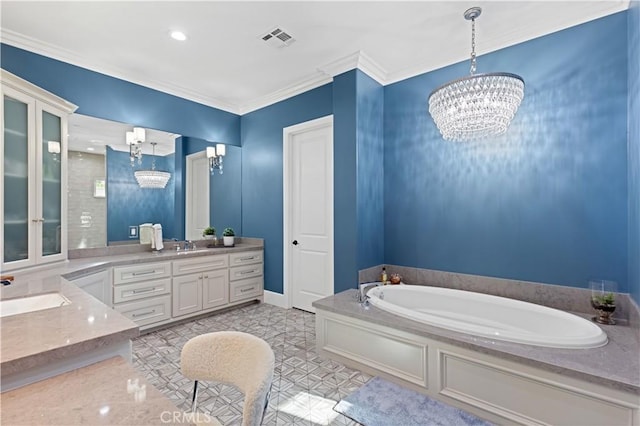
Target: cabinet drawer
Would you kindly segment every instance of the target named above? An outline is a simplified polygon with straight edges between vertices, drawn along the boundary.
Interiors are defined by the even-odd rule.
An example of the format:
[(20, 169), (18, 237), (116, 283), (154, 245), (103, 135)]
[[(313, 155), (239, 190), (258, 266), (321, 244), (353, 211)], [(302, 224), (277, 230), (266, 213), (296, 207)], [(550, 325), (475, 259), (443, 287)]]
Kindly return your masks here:
[(230, 267), (240, 266), (250, 264), (259, 263), (263, 263), (263, 253), (262, 249), (257, 251), (244, 252), (234, 253), (230, 254)]
[(230, 268), (230, 274), (229, 278), (231, 282), (232, 281), (243, 279), (258, 277), (263, 276), (263, 265), (261, 262), (260, 264), (256, 264), (238, 267)]
[(239, 280), (230, 282), (230, 302), (262, 296), (263, 294), (263, 277), (259, 277), (257, 278), (252, 278), (243, 280)]
[(137, 283), (122, 285), (114, 287), (114, 303), (118, 303), (161, 295), (170, 293), (171, 285), (171, 278), (165, 278), (163, 279), (146, 281)]
[(156, 297), (142, 300), (114, 305), (114, 309), (118, 311), (141, 326), (151, 324), (171, 318), (171, 295), (164, 295)]
[(160, 278), (171, 277), (171, 265), (168, 261), (163, 263), (152, 263), (138, 264), (130, 266), (116, 267), (113, 270), (114, 285), (126, 284)]
[(223, 268), (228, 268), (228, 254), (222, 254), (220, 255), (209, 256), (173, 261), (173, 275), (179, 275)]

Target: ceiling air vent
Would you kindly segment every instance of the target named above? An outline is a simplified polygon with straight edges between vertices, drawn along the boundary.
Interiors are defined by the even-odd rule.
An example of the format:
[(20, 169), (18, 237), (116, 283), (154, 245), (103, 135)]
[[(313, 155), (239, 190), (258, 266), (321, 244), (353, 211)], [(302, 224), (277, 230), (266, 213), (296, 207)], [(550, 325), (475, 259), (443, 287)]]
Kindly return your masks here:
[(295, 40), (287, 31), (278, 27), (274, 29), (261, 36), (261, 39), (269, 45), (276, 48), (283, 48), (288, 46), (292, 44)]

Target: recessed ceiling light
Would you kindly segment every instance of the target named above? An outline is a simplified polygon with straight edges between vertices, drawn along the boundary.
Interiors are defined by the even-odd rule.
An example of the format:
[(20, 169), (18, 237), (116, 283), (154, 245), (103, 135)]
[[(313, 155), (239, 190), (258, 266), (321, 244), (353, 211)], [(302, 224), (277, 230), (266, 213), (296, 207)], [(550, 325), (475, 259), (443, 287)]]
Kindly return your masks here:
[(188, 38), (187, 37), (183, 32), (179, 31), (172, 31), (171, 34), (170, 34), (173, 39), (180, 41), (184, 41)]
[(87, 147), (87, 151), (95, 151), (95, 148), (91, 147)]

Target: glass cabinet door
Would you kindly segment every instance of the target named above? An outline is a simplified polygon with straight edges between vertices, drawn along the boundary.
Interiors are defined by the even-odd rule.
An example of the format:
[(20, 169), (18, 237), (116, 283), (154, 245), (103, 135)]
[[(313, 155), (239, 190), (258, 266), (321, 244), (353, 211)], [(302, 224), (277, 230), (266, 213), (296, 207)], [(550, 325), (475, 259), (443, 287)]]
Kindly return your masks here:
[(47, 111), (42, 111), (42, 134), (40, 150), (41, 154), (41, 174), (42, 196), (41, 202), (42, 210), (40, 218), (41, 228), (42, 248), (41, 257), (49, 256), (62, 253), (62, 207), (61, 203), (62, 177), (61, 167), (62, 159), (62, 141), (61, 118)]
[(4, 139), (3, 166), (3, 219), (3, 242), (4, 262), (12, 262), (30, 259), (30, 227), (29, 195), (30, 191), (29, 178), (29, 141), (32, 137), (29, 133), (30, 112), (33, 106), (5, 94), (3, 100)]

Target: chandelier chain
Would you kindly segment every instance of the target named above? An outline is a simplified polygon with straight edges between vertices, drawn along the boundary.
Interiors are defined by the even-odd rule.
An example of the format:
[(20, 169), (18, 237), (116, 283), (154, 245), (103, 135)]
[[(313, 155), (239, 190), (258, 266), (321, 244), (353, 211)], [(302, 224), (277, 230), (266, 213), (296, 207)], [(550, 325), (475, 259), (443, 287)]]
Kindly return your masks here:
[(471, 18), (472, 24), (472, 29), (471, 50), (471, 59), (470, 74), (473, 75), (476, 73), (476, 62), (475, 41), (475, 18)]

